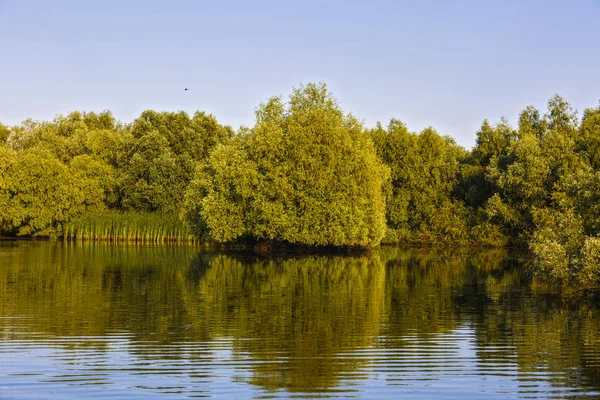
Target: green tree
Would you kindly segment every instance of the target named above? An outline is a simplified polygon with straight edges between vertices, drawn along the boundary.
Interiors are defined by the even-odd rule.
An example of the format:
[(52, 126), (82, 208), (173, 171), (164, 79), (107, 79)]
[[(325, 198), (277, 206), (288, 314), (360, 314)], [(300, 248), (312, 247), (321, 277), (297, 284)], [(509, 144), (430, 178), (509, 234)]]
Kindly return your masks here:
[(204, 161), (213, 147), (220, 143), (228, 141), (233, 135), (231, 128), (219, 125), (214, 117), (197, 111), (191, 119), (186, 112), (158, 112), (146, 110), (133, 122), (131, 131), (132, 137), (126, 146), (128, 150), (123, 163), (123, 175), (121, 183), (123, 197), (122, 204), (125, 208), (146, 211), (177, 212), (184, 197), (184, 193), (192, 178), (197, 163)]
[[(589, 174), (589, 168), (576, 150), (578, 131), (576, 114), (563, 98), (557, 95), (549, 100), (547, 113), (541, 116), (539, 111), (532, 107), (527, 107), (520, 115), (519, 126), (516, 136), (506, 135), (506, 150), (490, 157), (486, 167), (485, 177), (493, 189), (484, 207), (488, 219), (501, 226), (514, 243), (523, 244), (530, 238), (535, 228), (533, 215), (535, 211), (556, 207), (564, 208), (568, 190), (573, 191), (572, 183), (577, 182), (577, 176)], [(474, 152), (475, 157), (479, 152), (479, 145)]]
[(378, 159), (371, 138), (353, 116), (344, 114), (324, 84), (309, 84), (293, 91), (288, 103), (284, 104), (280, 98), (272, 98), (256, 110), (256, 125), (250, 130), (241, 132), (231, 143), (217, 148), (210, 156), (207, 165), (199, 169), (186, 201), (186, 214), (197, 231), (217, 241), (228, 242), (245, 237), (261, 240), (269, 239), (307, 245), (364, 246), (377, 246), (385, 233), (385, 204), (382, 189), (390, 171)]
[(114, 118), (110, 112), (106, 111), (99, 114), (75, 111), (65, 116), (59, 115), (52, 121), (35, 121), (30, 119), (13, 128), (13, 133), (10, 139), (12, 147), (20, 151), (36, 147), (43, 147), (49, 150), (63, 162), (67, 162), (77, 155), (89, 154), (90, 150), (86, 146), (89, 133), (98, 130), (108, 130), (117, 131), (123, 128)]
[(158, 112), (146, 109), (133, 123), (131, 131), (135, 139), (139, 139), (153, 132), (157, 132), (167, 140), (168, 146), (175, 155), (188, 155), (195, 160), (204, 160), (213, 147), (230, 139), (233, 135), (233, 131), (230, 127), (220, 125), (214, 116), (198, 111), (191, 117), (185, 112)]
[(0, 145), (0, 235), (4, 235), (12, 232), (12, 218), (11, 213), (12, 197), (11, 193), (12, 185), (13, 166), (16, 162), (17, 152), (11, 149), (6, 146)]
[(536, 229), (530, 242), (530, 247), (536, 257), (535, 262), (536, 272), (551, 281), (563, 284), (595, 284), (600, 283), (600, 237), (586, 235), (582, 218), (574, 209), (570, 208), (562, 212), (554, 210), (542, 210), (535, 213)]
[(83, 212), (85, 196), (75, 181), (74, 177), (67, 166), (59, 161), (50, 151), (39, 148), (32, 148), (16, 154), (11, 151), (4, 151), (3, 160), (10, 162), (3, 167), (4, 175), (0, 200), (7, 205), (3, 209), (3, 231), (16, 233), (20, 235), (47, 236), (57, 236), (61, 230), (61, 224), (72, 216)]
[(477, 133), (476, 144), (468, 156), (461, 162), (459, 183), (457, 189), (457, 196), (465, 201), (467, 205), (477, 208), (481, 207), (498, 189), (491, 180), (486, 178), (486, 173), (491, 164), (499, 161), (506, 162), (507, 152), (511, 144), (515, 139), (516, 133), (507, 120), (503, 119), (493, 127), (486, 119)]
[(122, 205), (126, 208), (144, 211), (172, 211), (176, 207), (187, 185), (186, 169), (193, 169), (193, 165), (180, 165), (168, 145), (167, 139), (154, 131), (134, 141), (131, 156), (123, 169), (123, 175), (121, 181), (123, 193)]
[[(492, 214), (496, 219), (496, 221), (490, 221), (489, 204), (486, 208), (486, 203), (500, 191), (496, 181), (488, 174), (496, 168), (505, 166), (510, 160), (508, 154), (509, 148), (516, 139), (517, 133), (504, 118), (499, 123), (493, 126), (485, 119), (477, 134), (476, 144), (472, 151), (460, 160), (458, 179), (454, 195), (465, 203), (468, 208), (470, 233), (470, 240), (474, 243), (489, 246), (504, 246), (508, 240), (504, 226), (503, 220), (498, 221), (498, 214), (495, 208)], [(503, 212), (509, 211), (504, 204), (499, 204)], [(491, 203), (501, 201), (500, 197), (495, 197)], [(504, 214), (499, 214), (504, 217), (509, 217)]]
[(86, 153), (84, 154), (93, 156), (116, 168), (120, 168), (128, 162), (127, 151), (127, 145), (133, 141), (131, 134), (127, 129), (96, 129), (88, 132), (85, 143)]
[(453, 192), (457, 183), (457, 176), (459, 169), (459, 159), (466, 154), (451, 138), (442, 136), (429, 127), (418, 135), (409, 132), (404, 123), (393, 119), (385, 130), (380, 123), (371, 133), (379, 155), (391, 170), (391, 184), (387, 189), (387, 208), (386, 212), (388, 229), (386, 241), (394, 243), (402, 242), (406, 243), (417, 242), (461, 242), (466, 240), (467, 231), (464, 204), (453, 199)]
[(596, 170), (600, 169), (600, 106), (593, 108), (589, 108), (585, 110), (581, 124), (578, 139), (578, 150), (584, 153), (587, 157), (592, 167)]
[(117, 200), (117, 171), (113, 166), (99, 159), (89, 155), (80, 155), (73, 158), (69, 163), (69, 167), (76, 184), (84, 195), (84, 206), (87, 211), (98, 210), (116, 206)]
[(4, 145), (8, 143), (8, 139), (10, 134), (10, 129), (4, 125), (0, 123), (0, 146)]

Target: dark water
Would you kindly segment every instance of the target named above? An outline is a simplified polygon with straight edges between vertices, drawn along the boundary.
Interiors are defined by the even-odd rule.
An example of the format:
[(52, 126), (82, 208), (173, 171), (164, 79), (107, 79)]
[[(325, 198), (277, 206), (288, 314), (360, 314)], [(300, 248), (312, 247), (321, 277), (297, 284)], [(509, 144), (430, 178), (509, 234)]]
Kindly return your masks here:
[(600, 310), (597, 300), (556, 294), (528, 278), (518, 260), (502, 251), (481, 252), (383, 249), (360, 258), (324, 257), (278, 260), (211, 254), (194, 247), (94, 245), (71, 245), (43, 242), (0, 242), (0, 399), (134, 398), (356, 398), (592, 398), (600, 396)]

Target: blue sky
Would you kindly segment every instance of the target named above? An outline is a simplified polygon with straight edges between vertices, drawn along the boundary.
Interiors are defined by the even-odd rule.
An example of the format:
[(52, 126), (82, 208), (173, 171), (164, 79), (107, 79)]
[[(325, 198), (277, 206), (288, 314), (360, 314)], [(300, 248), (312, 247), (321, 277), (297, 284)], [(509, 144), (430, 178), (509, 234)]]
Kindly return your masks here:
[(50, 119), (56, 114), (77, 110), (97, 111), (109, 109), (122, 121), (132, 121), (143, 109), (170, 110), (206, 110), (234, 128), (253, 123), (255, 106), (273, 95), (288, 95), (292, 87), (311, 81), (325, 81), (346, 110), (363, 119), (368, 126), (394, 117), (403, 120), (412, 131), (431, 126), (469, 148), (474, 144), (476, 131), (485, 117), (495, 122), (504, 115), (513, 123), (524, 106), (532, 104), (542, 109), (553, 94), (558, 92), (582, 112), (584, 108), (600, 104), (600, 0), (559, 0), (315, 1), (262, 1), (44, 0), (0, 0), (0, 122), (13, 125), (27, 118)]

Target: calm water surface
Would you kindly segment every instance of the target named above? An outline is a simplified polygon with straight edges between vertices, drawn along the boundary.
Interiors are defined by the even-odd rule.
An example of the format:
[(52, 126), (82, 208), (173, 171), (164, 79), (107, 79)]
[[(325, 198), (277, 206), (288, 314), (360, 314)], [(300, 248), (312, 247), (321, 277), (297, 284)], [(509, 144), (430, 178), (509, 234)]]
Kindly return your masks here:
[(555, 294), (527, 277), (518, 259), (502, 251), (483, 252), (382, 249), (359, 258), (319, 257), (268, 260), (247, 256), (215, 254), (189, 246), (80, 245), (44, 242), (0, 242), (0, 399), (161, 398), (215, 397), (220, 398), (501, 398), (600, 398), (600, 308), (596, 299)]

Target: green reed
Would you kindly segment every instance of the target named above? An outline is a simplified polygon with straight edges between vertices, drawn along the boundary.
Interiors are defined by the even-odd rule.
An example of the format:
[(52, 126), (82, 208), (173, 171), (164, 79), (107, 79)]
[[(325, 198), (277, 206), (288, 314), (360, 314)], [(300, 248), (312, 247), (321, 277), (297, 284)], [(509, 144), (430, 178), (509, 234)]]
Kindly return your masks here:
[(90, 241), (129, 241), (149, 243), (180, 242), (192, 242), (196, 240), (185, 224), (174, 214), (139, 212), (130, 211), (122, 212), (110, 210), (89, 212), (63, 225), (63, 238), (67, 240)]

